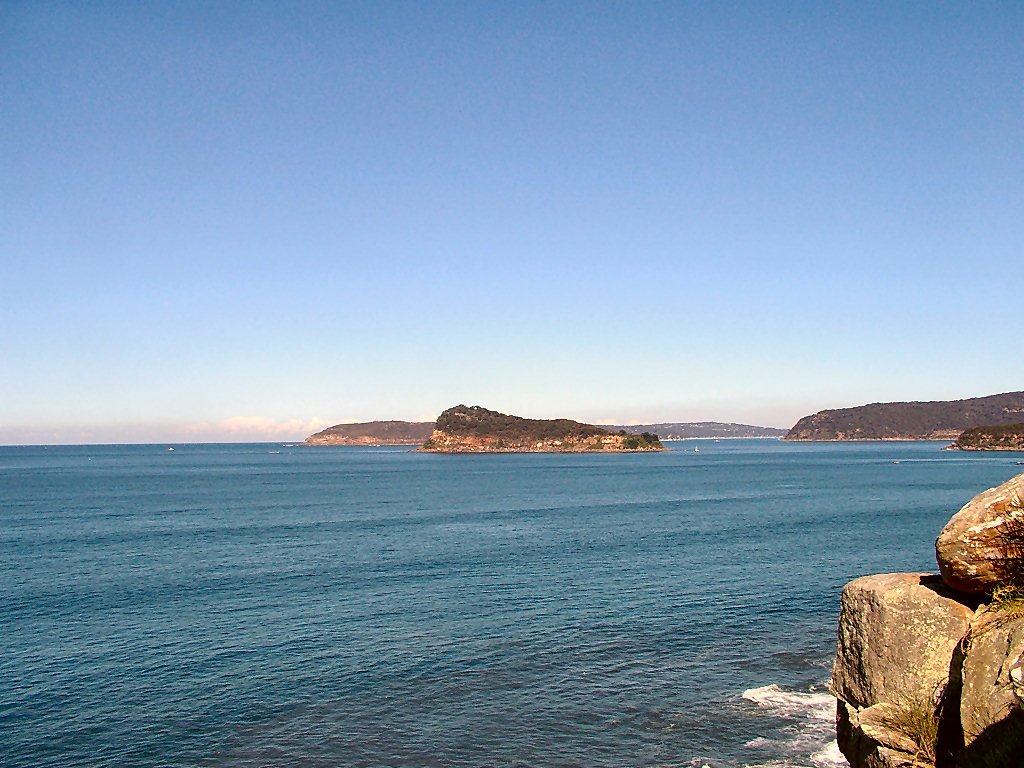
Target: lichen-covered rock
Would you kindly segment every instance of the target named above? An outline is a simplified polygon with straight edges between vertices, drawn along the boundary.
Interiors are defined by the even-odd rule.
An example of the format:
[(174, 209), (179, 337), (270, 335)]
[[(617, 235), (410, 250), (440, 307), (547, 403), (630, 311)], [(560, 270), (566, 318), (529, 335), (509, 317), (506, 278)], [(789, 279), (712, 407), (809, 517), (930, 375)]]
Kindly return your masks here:
[[(831, 687), (837, 698), (837, 740), (841, 751), (854, 768), (899, 768), (910, 765), (925, 766), (916, 742), (908, 734), (892, 727), (894, 712), (912, 703), (929, 714), (943, 701), (951, 674), (956, 678), (950, 698), (959, 696), (959, 647), (974, 614), (973, 609), (945, 585), (939, 575), (914, 573), (877, 575), (859, 578), (847, 584), (842, 593), (837, 655), (833, 668)], [(955, 731), (959, 731), (959, 720), (954, 718)]]
[(891, 726), (894, 716), (895, 705), (887, 703), (881, 703), (865, 709), (859, 713), (859, 719), (861, 730), (865, 737), (890, 750), (905, 753), (914, 756), (919, 750), (917, 744), (909, 735)]
[[(831, 686), (838, 700), (836, 730), (839, 747), (854, 768), (920, 768), (932, 759), (936, 768), (1024, 768), (1024, 612), (1020, 604), (1020, 585), (1024, 583), (1024, 474), (978, 495), (952, 518), (936, 541), (936, 552), (942, 575), (892, 574), (864, 577), (847, 584), (842, 593), (838, 645)], [(981, 593), (990, 593), (994, 602), (976, 611)]]
[(908, 765), (923, 768), (926, 764), (915, 742), (910, 737), (889, 726), (892, 705), (880, 704), (860, 710), (839, 699), (837, 713), (837, 736), (843, 752), (849, 763), (857, 768), (903, 768)]
[(1024, 473), (997, 487), (984, 491), (969, 502), (947, 523), (936, 540), (936, 557), (943, 579), (951, 588), (967, 593), (983, 593), (1006, 579), (1009, 572), (1019, 569), (1022, 553), (1021, 546), (1008, 541), (1008, 534), (1015, 528), (1024, 528), (1024, 511), (1020, 508), (1024, 499)]
[(1024, 711), (1016, 692), (1019, 683), (1021, 658), (1024, 653), (1024, 618), (1012, 618), (988, 607), (979, 611), (972, 628), (970, 641), (963, 664), (963, 687), (960, 705), (960, 711), (967, 756), (976, 751), (1019, 751), (1024, 755)]
[(926, 574), (884, 574), (859, 578), (847, 584), (842, 593), (837, 655), (833, 668), (832, 693), (859, 709), (905, 697), (934, 696), (947, 680), (954, 651), (967, 630), (974, 611), (946, 587), (938, 576)]

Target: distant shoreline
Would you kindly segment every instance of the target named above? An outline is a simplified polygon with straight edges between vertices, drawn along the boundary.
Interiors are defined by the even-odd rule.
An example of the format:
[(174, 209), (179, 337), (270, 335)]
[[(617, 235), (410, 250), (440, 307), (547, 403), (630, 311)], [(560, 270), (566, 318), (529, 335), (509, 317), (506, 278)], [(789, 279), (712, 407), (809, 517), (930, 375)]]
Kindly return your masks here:
[(664, 442), (671, 442), (692, 441), (696, 440), (705, 441), (738, 440), (772, 440), (779, 441), (783, 440), (782, 436), (764, 435), (740, 436), (733, 435), (731, 436), (718, 436), (720, 437), (708, 436), (680, 437), (671, 437), (659, 438)]
[(892, 437), (886, 438), (882, 437), (868, 438), (825, 438), (817, 439), (795, 438), (788, 438), (782, 437), (779, 441), (790, 443), (862, 443), (885, 442), (905, 443), (914, 442), (933, 442), (938, 443), (949, 442), (950, 437), (900, 437), (896, 438)]

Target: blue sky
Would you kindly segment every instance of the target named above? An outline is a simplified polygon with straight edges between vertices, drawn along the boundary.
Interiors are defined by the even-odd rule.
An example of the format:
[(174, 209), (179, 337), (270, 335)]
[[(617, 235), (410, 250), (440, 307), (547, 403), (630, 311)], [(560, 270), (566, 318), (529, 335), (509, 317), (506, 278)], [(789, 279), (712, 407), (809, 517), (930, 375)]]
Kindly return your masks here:
[(784, 426), (817, 409), (885, 400), (960, 398), (1024, 388), (1018, 297), (1024, 223), (1024, 9), (1019, 3), (115, 3), (3, 2), (0, 10), (0, 443), (292, 439), (341, 420), (426, 419), (461, 401), (534, 417), (565, 416), (590, 421), (728, 420)]

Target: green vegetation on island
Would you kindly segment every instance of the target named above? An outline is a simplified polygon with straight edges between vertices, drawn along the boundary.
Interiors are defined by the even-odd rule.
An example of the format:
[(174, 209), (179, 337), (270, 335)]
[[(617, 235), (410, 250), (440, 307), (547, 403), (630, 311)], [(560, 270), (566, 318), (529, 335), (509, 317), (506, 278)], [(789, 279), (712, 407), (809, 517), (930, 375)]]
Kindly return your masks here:
[(545, 420), (524, 418), (501, 413), (476, 406), (459, 405), (443, 412), (438, 419), (431, 434), (420, 449), (429, 452), (457, 453), (512, 452), (586, 452), (590, 451), (617, 452), (659, 451), (664, 449), (657, 435), (648, 431), (637, 435), (627, 433), (624, 429), (616, 432), (597, 426), (566, 419)]
[(978, 426), (968, 429), (961, 433), (949, 448), (957, 450), (980, 451), (1024, 451), (1024, 422), (1015, 424)]

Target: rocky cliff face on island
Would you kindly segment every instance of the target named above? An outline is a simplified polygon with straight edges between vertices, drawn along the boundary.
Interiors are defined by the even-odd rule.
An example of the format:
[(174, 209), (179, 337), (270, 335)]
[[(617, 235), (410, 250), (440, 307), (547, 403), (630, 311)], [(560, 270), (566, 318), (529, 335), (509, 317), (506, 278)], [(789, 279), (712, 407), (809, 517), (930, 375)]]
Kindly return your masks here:
[(953, 440), (965, 430), (980, 425), (1003, 425), (1021, 422), (1024, 417), (1024, 391), (952, 401), (878, 403), (850, 408), (827, 410), (802, 418), (785, 436), (784, 440), (803, 441), (900, 440)]
[(954, 515), (935, 541), (939, 574), (908, 573), (867, 576), (847, 584), (842, 593), (837, 650), (830, 687), (837, 698), (837, 735), (839, 746), (853, 768), (1020, 768), (1024, 763), (1024, 474), (977, 496)]
[(438, 453), (609, 452), (659, 451), (664, 449), (655, 434), (632, 435), (624, 432), (615, 433), (603, 428), (566, 419), (545, 420), (529, 419), (504, 414), (477, 406), (458, 405), (443, 412), (438, 419), (430, 436), (419, 450)]
[(305, 444), (315, 446), (346, 445), (419, 445), (430, 436), (434, 426), (433, 422), (381, 421), (374, 422), (339, 424), (305, 438)]
[(949, 447), (954, 450), (977, 451), (1024, 451), (1024, 423), (995, 426), (991, 425), (975, 427), (964, 431)]

